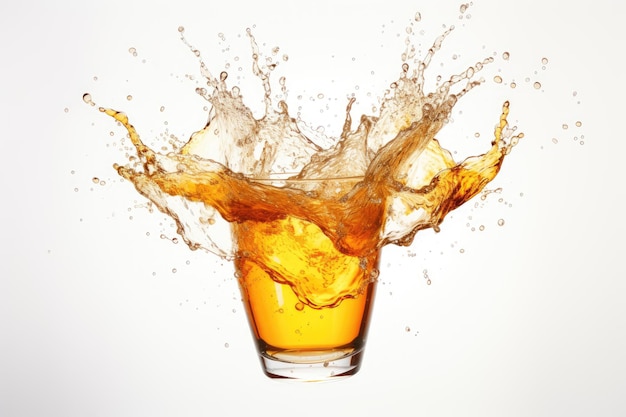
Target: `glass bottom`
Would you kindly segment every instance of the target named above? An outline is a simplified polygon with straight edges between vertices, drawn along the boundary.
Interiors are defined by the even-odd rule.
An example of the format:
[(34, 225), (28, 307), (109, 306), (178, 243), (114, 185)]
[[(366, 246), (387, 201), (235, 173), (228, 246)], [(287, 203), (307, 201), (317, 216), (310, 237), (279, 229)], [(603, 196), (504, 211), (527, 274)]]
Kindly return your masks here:
[(267, 376), (271, 378), (295, 381), (308, 382), (334, 381), (344, 379), (357, 373), (362, 362), (363, 350), (348, 349), (350, 350), (313, 351), (301, 352), (287, 351), (277, 352), (260, 356), (262, 368)]

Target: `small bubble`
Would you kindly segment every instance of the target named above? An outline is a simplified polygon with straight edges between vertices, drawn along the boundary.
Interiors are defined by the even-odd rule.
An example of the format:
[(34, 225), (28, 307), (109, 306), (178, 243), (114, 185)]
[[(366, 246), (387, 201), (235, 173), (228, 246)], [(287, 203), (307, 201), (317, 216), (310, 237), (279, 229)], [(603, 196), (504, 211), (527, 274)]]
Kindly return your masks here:
[(64, 108), (64, 112), (67, 113), (69, 112), (69, 108), (65, 107), (67, 108)]
[(178, 32), (181, 33), (183, 33), (185, 29), (183, 26), (179, 26), (178, 28)]
[(548, 58), (544, 57), (541, 61), (543, 65), (546, 65), (548, 62)]
[(580, 121), (576, 121), (575, 125), (577, 126), (575, 127), (580, 127), (582, 126), (582, 122)]
[(485, 229), (485, 227), (486, 226), (483, 225), (479, 226), (479, 230), (482, 231), (486, 230)]
[(567, 130), (569, 126), (567, 125), (569, 124), (564, 124), (566, 123), (562, 124), (562, 128), (563, 130)]
[(504, 219), (499, 219), (497, 223), (498, 223), (499, 226), (503, 226), (505, 223)]
[(411, 330), (412, 329), (408, 326), (405, 327), (405, 332), (410, 332)]
[(129, 102), (130, 101), (133, 99), (133, 96), (131, 95), (127, 95), (126, 98)]
[(92, 180), (93, 183), (98, 184), (100, 181), (101, 180), (97, 177), (93, 177)]
[(510, 85), (511, 88), (516, 88), (517, 84), (515, 82), (511, 82)]
[(540, 89), (541, 87), (541, 83), (539, 82), (534, 82), (533, 87), (536, 89)]
[(322, 93), (318, 93), (317, 97), (318, 99), (322, 99), (324, 98), (324, 94)]
[(554, 144), (558, 144), (558, 139), (556, 138), (552, 138), (552, 141)]
[(494, 82), (495, 82), (499, 84), (502, 83), (503, 80), (501, 76), (497, 75), (493, 77)]
[(304, 304), (300, 302), (297, 302), (295, 305), (295, 309), (299, 311), (302, 311), (304, 308)]
[(225, 348), (229, 348), (229, 346), (230, 346), (228, 342), (225, 342), (224, 345)]
[(502, 54), (502, 58), (505, 60), (509, 60), (510, 56), (510, 53), (509, 52), (505, 52)]
[(128, 49), (129, 53), (135, 57), (137, 56), (137, 52), (136, 48), (132, 47)]
[(177, 269), (176, 268), (172, 268), (171, 272), (173, 273), (177, 273)]

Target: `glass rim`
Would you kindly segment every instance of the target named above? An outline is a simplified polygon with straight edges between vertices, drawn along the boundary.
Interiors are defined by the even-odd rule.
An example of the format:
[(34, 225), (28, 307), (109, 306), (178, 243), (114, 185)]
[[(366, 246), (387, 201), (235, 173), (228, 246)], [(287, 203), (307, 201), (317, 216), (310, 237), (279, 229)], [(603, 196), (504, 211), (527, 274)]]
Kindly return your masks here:
[(299, 173), (277, 173), (269, 175), (275, 175), (275, 177), (266, 177), (258, 178), (247, 176), (243, 177), (247, 180), (252, 182), (269, 183), (275, 182), (298, 183), (313, 183), (329, 181), (346, 182), (355, 182), (363, 180), (365, 177), (362, 175), (357, 176), (335, 177), (304, 178), (293, 178)]

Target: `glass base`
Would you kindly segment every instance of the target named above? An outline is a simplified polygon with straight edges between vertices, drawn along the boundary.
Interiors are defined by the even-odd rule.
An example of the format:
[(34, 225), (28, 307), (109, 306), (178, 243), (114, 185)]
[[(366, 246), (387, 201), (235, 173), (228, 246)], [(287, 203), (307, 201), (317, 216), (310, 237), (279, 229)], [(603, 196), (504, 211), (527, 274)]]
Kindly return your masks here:
[(262, 366), (266, 375), (271, 378), (296, 381), (309, 382), (334, 381), (346, 378), (357, 373), (361, 365), (363, 354), (362, 350), (355, 351), (351, 348), (349, 352), (341, 350), (298, 352), (283, 352), (260, 356)]

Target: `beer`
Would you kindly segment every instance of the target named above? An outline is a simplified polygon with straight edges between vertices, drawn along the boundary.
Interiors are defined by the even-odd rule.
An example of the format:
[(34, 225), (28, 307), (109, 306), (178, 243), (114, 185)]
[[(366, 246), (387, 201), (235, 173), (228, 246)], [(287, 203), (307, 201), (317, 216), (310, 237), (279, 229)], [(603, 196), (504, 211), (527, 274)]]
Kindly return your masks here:
[[(496, 120), (493, 139), (484, 154), (455, 161), (451, 152), (443, 148), (435, 136), (448, 121), (456, 103), (484, 81), (475, 77), (495, 59), (489, 56), (439, 84), (434, 91), (425, 92), (425, 76), (430, 62), (454, 27), (448, 29), (436, 39), (422, 60), (414, 59), (414, 48), (403, 54), (400, 75), (384, 96), (377, 115), (362, 115), (356, 129), (352, 129), (351, 107), (355, 98), (348, 100), (342, 134), (337, 138), (329, 138), (318, 132), (303, 133), (283, 99), (274, 105), (270, 77), (276, 65), (262, 56), (251, 31), (247, 31), (252, 47), (253, 72), (264, 86), (265, 115), (257, 120), (244, 102), (238, 86), (228, 88), (226, 71), (213, 78), (204, 62), (200, 64), (208, 86), (197, 90), (211, 105), (207, 124), (191, 136), (187, 144), (162, 154), (145, 145), (125, 114), (109, 108), (98, 108), (125, 127), (138, 155), (124, 164), (115, 166), (117, 172), (177, 223), (179, 234), (191, 249), (204, 249), (234, 261), (244, 303), (265, 371), (269, 376), (302, 379), (316, 379), (353, 374), (359, 367), (374, 296), (381, 248), (387, 244), (410, 245), (416, 233), (429, 227), (437, 230), (447, 214), (480, 193), (499, 171), (506, 156), (523, 135), (508, 123), (509, 101), (504, 103)], [(231, 228), (233, 248), (222, 248), (215, 238)], [(186, 41), (181, 27), (181, 37), (198, 57), (200, 53)], [(282, 78), (280, 91), (287, 91)]]
[(353, 374), (358, 370), (367, 332), (378, 272), (378, 250), (365, 257), (350, 256), (339, 252), (327, 236), (314, 224), (292, 217), (268, 222), (246, 222), (233, 224), (233, 237), (238, 248), (234, 261), (245, 307), (265, 371), (269, 376), (291, 378), (311, 364), (324, 363), (325, 376), (344, 376)]

